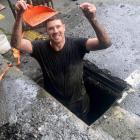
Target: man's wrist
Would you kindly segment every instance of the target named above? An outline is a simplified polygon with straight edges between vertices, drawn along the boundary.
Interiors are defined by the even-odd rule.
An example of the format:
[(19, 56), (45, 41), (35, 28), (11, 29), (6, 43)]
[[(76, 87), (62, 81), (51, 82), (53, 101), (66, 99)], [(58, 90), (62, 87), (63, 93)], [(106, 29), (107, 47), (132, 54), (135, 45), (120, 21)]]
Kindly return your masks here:
[(97, 19), (95, 14), (89, 14), (85, 13), (86, 18), (90, 21), (94, 22), (95, 21), (96, 23)]
[(96, 17), (93, 17), (89, 19), (89, 22), (93, 24), (97, 24), (97, 22), (98, 22)]
[(16, 14), (17, 17), (22, 17), (23, 16), (23, 12), (21, 11), (17, 11)]

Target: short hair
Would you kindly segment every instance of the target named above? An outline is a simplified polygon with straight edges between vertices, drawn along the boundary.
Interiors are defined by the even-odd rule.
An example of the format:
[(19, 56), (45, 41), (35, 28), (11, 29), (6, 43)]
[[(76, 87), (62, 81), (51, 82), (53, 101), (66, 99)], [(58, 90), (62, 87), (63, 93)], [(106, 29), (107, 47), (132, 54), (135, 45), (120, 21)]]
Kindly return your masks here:
[(62, 23), (64, 23), (63, 18), (62, 20), (62, 16), (59, 12), (59, 14), (53, 16), (45, 21), (46, 27), (47, 25), (47, 23), (54, 20), (61, 20)]

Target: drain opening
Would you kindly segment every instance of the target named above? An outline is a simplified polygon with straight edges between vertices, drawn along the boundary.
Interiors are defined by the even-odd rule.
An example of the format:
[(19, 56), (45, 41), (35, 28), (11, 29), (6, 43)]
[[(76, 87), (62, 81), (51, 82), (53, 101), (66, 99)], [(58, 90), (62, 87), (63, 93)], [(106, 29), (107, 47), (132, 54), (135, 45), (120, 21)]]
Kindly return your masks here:
[[(84, 70), (83, 77), (85, 85), (86, 90), (89, 95), (90, 99), (90, 111), (89, 111), (87, 120), (82, 120), (88, 125), (89, 125), (93, 123), (101, 116), (114, 104), (116, 100), (121, 98), (122, 96), (123, 91), (127, 89), (129, 86), (125, 81), (119, 78), (111, 76), (108, 71), (99, 69), (97, 66), (92, 63), (88, 61), (84, 61)], [(43, 86), (43, 78), (42, 76), (36, 80), (37, 84), (39, 84), (42, 88)], [(55, 97), (58, 101), (62, 103), (60, 100)], [(81, 119), (80, 116), (79, 118)]]

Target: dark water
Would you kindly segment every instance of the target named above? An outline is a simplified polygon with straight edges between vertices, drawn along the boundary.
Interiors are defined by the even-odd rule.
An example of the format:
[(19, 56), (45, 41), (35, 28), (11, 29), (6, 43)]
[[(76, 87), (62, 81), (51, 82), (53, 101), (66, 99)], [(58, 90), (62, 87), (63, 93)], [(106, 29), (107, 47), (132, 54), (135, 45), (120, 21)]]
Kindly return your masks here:
[(86, 121), (87, 124), (89, 125), (93, 123), (108, 110), (115, 101), (116, 101), (117, 97), (116, 97), (107, 93), (109, 92), (105, 90), (95, 86), (96, 85), (90, 84), (92, 83), (87, 83), (86, 87), (89, 95), (90, 95), (90, 111), (88, 115), (88, 119)]

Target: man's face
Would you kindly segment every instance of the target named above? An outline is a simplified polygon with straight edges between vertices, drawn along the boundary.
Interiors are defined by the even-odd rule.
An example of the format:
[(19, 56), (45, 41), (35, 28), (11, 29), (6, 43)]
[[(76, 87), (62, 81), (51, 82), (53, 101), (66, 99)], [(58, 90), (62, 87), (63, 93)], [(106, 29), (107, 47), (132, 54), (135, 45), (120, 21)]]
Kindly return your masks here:
[(63, 41), (65, 37), (64, 35), (65, 31), (65, 26), (62, 22), (61, 20), (57, 19), (50, 21), (47, 23), (47, 32), (51, 40), (56, 43), (61, 43), (61, 41)]

